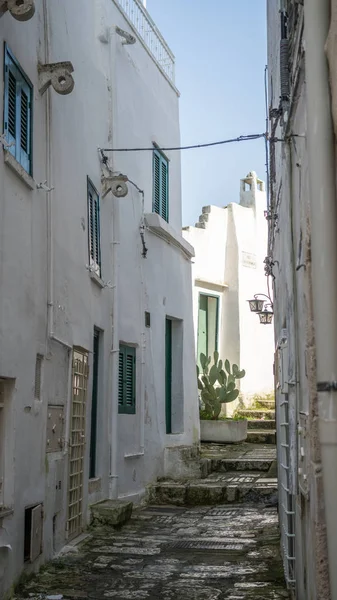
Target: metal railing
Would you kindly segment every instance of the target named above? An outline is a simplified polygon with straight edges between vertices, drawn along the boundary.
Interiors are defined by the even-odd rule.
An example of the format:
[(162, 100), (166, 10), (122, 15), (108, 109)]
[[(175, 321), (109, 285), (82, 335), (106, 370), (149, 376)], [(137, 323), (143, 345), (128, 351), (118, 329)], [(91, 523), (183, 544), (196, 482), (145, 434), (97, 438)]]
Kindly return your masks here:
[(114, 0), (129, 23), (143, 41), (155, 61), (164, 72), (169, 79), (174, 83), (175, 79), (175, 59), (173, 54), (155, 24), (146, 10), (139, 0)]

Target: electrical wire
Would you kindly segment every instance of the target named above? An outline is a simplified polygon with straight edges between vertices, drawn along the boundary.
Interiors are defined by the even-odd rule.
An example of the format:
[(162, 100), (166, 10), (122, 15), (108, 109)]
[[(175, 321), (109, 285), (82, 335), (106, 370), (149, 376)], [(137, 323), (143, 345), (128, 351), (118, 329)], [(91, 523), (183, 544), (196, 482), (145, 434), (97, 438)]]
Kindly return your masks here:
[(242, 135), (235, 138), (213, 142), (185, 146), (175, 147), (160, 147), (154, 146), (150, 147), (128, 148), (99, 148), (99, 152), (128, 152), (149, 151), (153, 152), (154, 148), (156, 148), (160, 151), (176, 151), (194, 149), (214, 146), (227, 144), (237, 142), (248, 141), (266, 137), (266, 133), (259, 133), (261, 134)]

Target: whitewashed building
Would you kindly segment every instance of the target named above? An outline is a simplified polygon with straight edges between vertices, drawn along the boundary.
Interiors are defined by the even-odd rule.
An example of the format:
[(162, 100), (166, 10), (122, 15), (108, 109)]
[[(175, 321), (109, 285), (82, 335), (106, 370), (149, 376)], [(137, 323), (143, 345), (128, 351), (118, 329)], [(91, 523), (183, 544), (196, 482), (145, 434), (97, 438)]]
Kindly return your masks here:
[(273, 364), (274, 344), (272, 327), (268, 325), (261, 325), (258, 317), (250, 312), (248, 301), (257, 294), (268, 294), (267, 283), (264, 270), (264, 261), (267, 251), (267, 240), (268, 228), (265, 216), (266, 204), (265, 184), (252, 172), (240, 181), (240, 203), (229, 203), (226, 207), (204, 206), (197, 226), (184, 228), (183, 232), (184, 238), (195, 248), (195, 257), (192, 270), (193, 288), (193, 306), (197, 361), (201, 352), (211, 357), (216, 349), (223, 359), (228, 359), (246, 370), (246, 376), (240, 382), (240, 388), (243, 398), (247, 403), (255, 395), (269, 394), (273, 392)]
[(279, 480), (279, 507), (281, 542), (286, 577), (292, 599), (301, 600), (337, 600), (337, 574), (336, 570), (337, 536), (336, 502), (337, 484), (337, 417), (336, 409), (337, 351), (335, 319), (337, 300), (336, 258), (337, 254), (336, 173), (335, 153), (337, 125), (336, 67), (337, 2), (328, 0), (267, 0), (268, 41), (270, 172), (269, 255), (274, 275), (276, 413)]
[[(88, 521), (90, 504), (106, 498), (129, 498), (137, 502), (144, 496), (146, 485), (164, 474), (171, 448), (198, 444), (199, 430), (192, 313), (191, 266), (192, 248), (181, 236), (180, 152), (161, 152), (158, 147), (179, 147), (179, 94), (174, 83), (174, 58), (140, 0), (26, 0), (18, 2), (0, 2), (0, 55), (5, 75), (0, 84), (0, 110), (4, 124), (0, 149), (0, 598), (24, 571), (34, 569), (82, 531)], [(149, 149), (142, 152), (109, 152), (110, 148), (140, 148)]]

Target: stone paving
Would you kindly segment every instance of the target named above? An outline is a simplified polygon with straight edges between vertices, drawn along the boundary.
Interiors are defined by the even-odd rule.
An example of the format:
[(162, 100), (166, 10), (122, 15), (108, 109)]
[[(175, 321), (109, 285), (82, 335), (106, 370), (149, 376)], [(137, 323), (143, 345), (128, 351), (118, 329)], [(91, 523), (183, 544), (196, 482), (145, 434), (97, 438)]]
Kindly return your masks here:
[(272, 461), (276, 459), (276, 447), (271, 445), (259, 444), (254, 444), (246, 442), (242, 442), (237, 444), (225, 444), (203, 443), (201, 446), (201, 455), (206, 458), (220, 459), (224, 459), (228, 458), (232, 459), (234, 458), (238, 459), (255, 460), (263, 459)]
[(279, 536), (277, 511), (262, 505), (219, 505), (215, 507), (182, 508), (163, 506), (151, 506), (135, 512), (129, 523), (120, 530), (109, 528), (95, 529), (84, 543), (75, 547), (72, 553), (61, 556), (42, 569), (39, 574), (17, 592), (16, 599), (41, 600), (53, 595), (59, 595), (68, 600), (105, 600), (109, 598), (120, 600), (280, 600), (288, 598), (284, 582), (282, 565), (279, 550)]

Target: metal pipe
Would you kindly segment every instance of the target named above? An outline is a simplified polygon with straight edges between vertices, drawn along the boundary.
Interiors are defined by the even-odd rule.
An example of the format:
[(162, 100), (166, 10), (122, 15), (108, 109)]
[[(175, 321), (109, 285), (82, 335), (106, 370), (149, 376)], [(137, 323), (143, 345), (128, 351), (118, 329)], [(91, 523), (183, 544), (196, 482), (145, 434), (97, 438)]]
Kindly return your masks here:
[[(54, 256), (53, 233), (53, 187), (46, 194), (47, 232), (47, 343), (52, 340), (72, 351), (72, 345), (56, 336), (54, 329)], [(46, 180), (50, 186), (53, 179), (52, 129), (51, 124), (52, 117), (51, 89), (46, 91)], [(45, 59), (46, 64), (50, 63), (50, 48), (48, 4), (46, 0), (43, 0), (44, 29)]]
[(337, 233), (336, 229), (337, 217), (335, 181), (335, 164), (333, 126), (331, 115), (330, 93), (327, 61), (324, 50), (330, 23), (330, 0), (305, 0), (304, 5), (304, 27), (306, 50), (307, 120), (311, 221), (312, 286), (313, 292), (314, 321), (316, 342), (317, 378), (321, 453), (323, 470), (323, 479), (331, 594), (331, 600), (337, 600), (337, 571), (335, 567), (337, 552), (337, 521), (336, 506), (337, 484), (337, 391), (332, 385), (330, 391), (320, 391), (319, 384), (337, 381), (337, 318), (336, 314), (337, 298)]
[[(112, 324), (112, 343), (110, 355), (110, 381), (109, 390), (110, 412), (110, 464), (109, 487), (109, 495), (110, 499), (116, 499), (118, 496), (118, 383), (119, 361), (119, 299), (118, 278), (119, 256), (119, 234), (120, 230), (119, 217), (119, 199), (111, 193), (112, 203), (112, 238), (111, 247), (112, 269), (112, 308), (111, 312)], [(116, 142), (116, 105), (117, 101), (116, 96), (117, 92), (116, 71), (116, 60), (117, 42), (115, 28), (110, 28), (109, 43), (110, 81), (111, 106), (110, 125), (110, 134), (112, 142)]]

